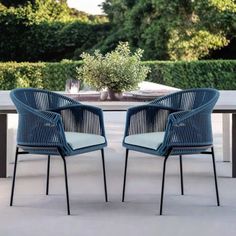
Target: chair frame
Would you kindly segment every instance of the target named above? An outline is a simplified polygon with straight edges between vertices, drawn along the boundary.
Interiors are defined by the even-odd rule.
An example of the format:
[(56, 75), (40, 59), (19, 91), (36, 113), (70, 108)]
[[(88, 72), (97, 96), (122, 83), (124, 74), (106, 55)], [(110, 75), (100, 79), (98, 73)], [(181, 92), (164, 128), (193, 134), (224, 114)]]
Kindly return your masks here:
[[(161, 194), (160, 207), (159, 214), (162, 215), (163, 209), (164, 189), (165, 184), (165, 180), (166, 164), (168, 159), (172, 152), (173, 151), (175, 151), (175, 149), (182, 149), (187, 147), (183, 147), (177, 146), (179, 147), (173, 147), (168, 153), (165, 157), (163, 162), (162, 181), (161, 190)], [(207, 154), (212, 155), (213, 170), (214, 176), (215, 188), (216, 194), (217, 206), (220, 206), (219, 192), (218, 189), (217, 177), (215, 161), (214, 147), (213, 146), (209, 146), (209, 148), (212, 150), (210, 151), (201, 152), (200, 154)], [(126, 201), (125, 200), (125, 196), (126, 184), (127, 173), (128, 159), (129, 149), (126, 149), (125, 165), (124, 172), (123, 185), (122, 198), (122, 202)], [(180, 167), (180, 175), (181, 191), (181, 195), (184, 195), (184, 189), (183, 174), (182, 155), (179, 155)], [(198, 147), (201, 149), (204, 147)], [(194, 147), (189, 147), (192, 148)]]
[[(182, 145), (180, 144), (176, 146), (171, 144), (167, 149), (162, 148), (159, 153), (155, 150), (150, 149), (137, 146), (130, 145), (125, 143), (125, 138), (129, 132), (129, 128), (131, 120), (131, 116), (136, 113), (134, 112), (139, 112), (143, 109), (147, 109), (149, 107), (152, 109), (164, 109), (172, 113), (171, 118), (173, 117), (173, 113), (180, 113), (185, 111), (175, 110), (171, 107), (167, 107), (160, 105), (161, 101), (167, 98), (172, 95), (167, 95), (167, 96), (153, 101), (146, 105), (134, 107), (129, 109), (127, 113), (126, 127), (123, 141), (123, 145), (126, 149), (125, 162), (123, 182), (122, 201), (123, 203), (125, 200), (126, 183), (127, 173), (128, 159), (129, 151), (131, 150), (146, 153), (146, 154), (159, 155), (164, 157), (163, 166), (161, 190), (161, 197), (160, 201), (159, 214), (162, 215), (163, 211), (163, 203), (164, 195), (166, 164), (168, 159), (170, 155), (178, 155), (179, 157), (180, 175), (181, 195), (184, 195), (183, 167), (182, 160), (182, 156), (186, 154), (207, 154), (212, 156), (213, 169), (214, 175), (215, 188), (216, 194), (217, 206), (220, 206), (220, 202), (219, 195), (216, 170), (214, 149), (213, 144), (206, 143), (205, 145), (193, 144), (195, 145)], [(214, 104), (219, 96), (216, 91), (216, 95), (214, 99), (212, 99), (211, 103)], [(182, 91), (184, 92), (193, 91), (193, 89), (189, 90)], [(213, 90), (211, 89), (201, 89), (204, 91), (209, 90)], [(195, 109), (200, 111), (200, 108)], [(168, 121), (170, 123), (170, 117)], [(181, 93), (180, 91), (176, 93)], [(181, 116), (180, 118), (182, 123)]]
[[(66, 98), (65, 99), (73, 105), (60, 107), (44, 111), (40, 111), (40, 117), (51, 124), (59, 124), (59, 128), (60, 132), (64, 132), (61, 129), (62, 120), (60, 118), (60, 112), (69, 109), (84, 109), (95, 113), (99, 118), (99, 122), (101, 135), (105, 138), (105, 144), (99, 144), (94, 146), (77, 149), (73, 151), (63, 138), (63, 143), (59, 142), (58, 145), (53, 146), (52, 144), (48, 145), (39, 142), (37, 145), (32, 144), (28, 145), (17, 140), (17, 143), (15, 155), (15, 160), (13, 174), (11, 194), (10, 201), (10, 206), (12, 206), (14, 197), (16, 173), (18, 160), (18, 155), (27, 154), (42, 154), (48, 156), (47, 161), (47, 166), (46, 189), (46, 195), (50, 194), (49, 193), (50, 163), (51, 155), (59, 155), (62, 159), (64, 167), (65, 188), (66, 192), (67, 214), (70, 215), (70, 205), (69, 196), (68, 181), (67, 168), (66, 157), (72, 155), (85, 153), (98, 150), (102, 150), (101, 151), (103, 174), (104, 187), (105, 201), (108, 201), (105, 161), (104, 152), (104, 148), (107, 144), (103, 122), (103, 118), (101, 109), (94, 107), (80, 104), (80, 103), (64, 96), (45, 90), (38, 89), (34, 89), (30, 88), (25, 90), (30, 90), (36, 92), (48, 93), (50, 96), (54, 94), (62, 99)], [(24, 104), (19, 104), (25, 109), (27, 109), (34, 114), (36, 114), (36, 110)], [(11, 92), (11, 97), (14, 102), (21, 102), (15, 98), (14, 93), (16, 90), (20, 91), (25, 89), (16, 89)], [(55, 121), (55, 117), (57, 118)], [(42, 115), (47, 114), (44, 116)], [(50, 116), (47, 115), (50, 114)]]
[[(67, 168), (66, 159), (59, 147), (51, 147), (54, 151), (57, 150), (63, 161), (64, 167), (65, 188), (66, 192), (67, 212), (68, 215), (70, 215), (70, 203), (69, 198), (68, 181)], [(23, 154), (30, 154), (29, 152), (21, 151), (19, 151), (19, 148), (24, 148), (24, 147), (17, 145), (15, 155), (15, 161), (13, 173), (12, 187), (11, 191), (10, 206), (13, 206), (14, 191), (15, 187), (16, 172), (18, 160), (18, 155)], [(102, 160), (103, 170), (104, 189), (105, 197), (105, 202), (108, 202), (107, 190), (106, 177), (106, 172), (104, 156), (104, 149), (101, 149)], [(47, 167), (47, 171), (46, 190), (46, 195), (50, 194), (49, 193), (49, 187), (50, 167), (50, 161), (51, 157), (52, 156), (48, 155)], [(37, 149), (40, 148), (44, 149), (46, 147), (37, 147)], [(28, 147), (26, 148), (30, 148), (34, 149), (34, 147)]]

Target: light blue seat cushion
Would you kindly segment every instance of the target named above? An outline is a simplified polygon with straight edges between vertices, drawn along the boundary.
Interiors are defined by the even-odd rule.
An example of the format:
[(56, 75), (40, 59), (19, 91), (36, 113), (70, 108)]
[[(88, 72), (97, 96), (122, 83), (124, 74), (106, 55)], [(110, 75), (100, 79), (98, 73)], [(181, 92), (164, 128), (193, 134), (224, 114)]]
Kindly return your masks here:
[(87, 133), (71, 132), (65, 132), (65, 135), (67, 142), (71, 147), (74, 150), (82, 148), (96, 145), (103, 144), (105, 143), (105, 139), (103, 136), (92, 134)]
[(146, 133), (131, 135), (126, 137), (124, 142), (127, 144), (143, 147), (155, 150), (160, 146), (163, 141), (165, 133), (166, 132), (149, 132), (151, 133)]

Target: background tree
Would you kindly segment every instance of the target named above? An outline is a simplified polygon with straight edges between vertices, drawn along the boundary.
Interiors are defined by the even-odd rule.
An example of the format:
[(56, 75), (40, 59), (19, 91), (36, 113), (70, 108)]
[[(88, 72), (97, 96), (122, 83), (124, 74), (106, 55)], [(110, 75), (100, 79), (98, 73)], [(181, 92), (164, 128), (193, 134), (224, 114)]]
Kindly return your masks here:
[(80, 12), (75, 9), (69, 9), (65, 0), (58, 1), (54, 0), (36, 0), (33, 2), (28, 2), (22, 5), (17, 5), (17, 7), (7, 7), (2, 4), (0, 6), (0, 61), (58, 61), (65, 58), (70, 59), (74, 58), (78, 59), (83, 51), (87, 51), (100, 42), (107, 34), (109, 27), (106, 22), (108, 18), (97, 16), (91, 16), (83, 12)]
[(144, 60), (194, 60), (204, 58), (236, 58), (236, 0), (106, 0), (102, 6), (109, 19), (109, 24), (105, 16), (92, 16), (68, 7), (66, 0), (0, 0), (0, 61), (44, 61), (57, 61), (64, 58), (71, 59), (80, 59), (80, 54), (84, 51), (90, 51), (99, 48), (103, 54), (114, 49), (120, 41), (128, 41), (132, 50), (139, 48), (144, 49)]
[(235, 37), (236, 25), (236, 4), (234, 0), (144, 0), (106, 0), (103, 5), (103, 9), (107, 14), (112, 24), (114, 31), (107, 40), (107, 45), (112, 44), (114, 38), (123, 38), (131, 43), (132, 47), (140, 47), (144, 49), (146, 59), (158, 59), (189, 60), (202, 58), (208, 55), (214, 50), (227, 46)]
[(0, 0), (0, 4), (1, 2), (4, 6), (9, 7), (17, 7), (27, 5), (29, 2), (33, 4), (35, 3), (35, 0)]

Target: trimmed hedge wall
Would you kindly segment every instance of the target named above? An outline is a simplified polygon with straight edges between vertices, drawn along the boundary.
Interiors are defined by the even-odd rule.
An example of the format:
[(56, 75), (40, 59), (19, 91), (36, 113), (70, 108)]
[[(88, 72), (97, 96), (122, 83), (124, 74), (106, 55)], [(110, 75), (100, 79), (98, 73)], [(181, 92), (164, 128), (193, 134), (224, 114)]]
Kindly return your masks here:
[[(207, 61), (178, 62), (160, 61), (147, 61), (143, 63), (151, 67), (151, 71), (147, 79), (149, 81), (184, 89), (188, 88), (205, 87), (213, 87), (222, 90), (236, 90), (236, 60), (211, 60)], [(35, 87), (58, 91), (61, 91), (65, 89), (65, 81), (70, 78), (76, 78), (76, 67), (80, 66), (83, 63), (80, 61), (64, 61), (56, 63), (47, 63), (43, 62), (37, 63), (15, 63), (17, 62), (0, 63), (0, 89), (5, 90), (9, 90), (18, 87)]]
[(183, 89), (191, 88), (204, 87), (210, 87), (215, 88), (221, 90), (232, 90), (236, 89), (236, 60), (207, 60), (203, 61), (198, 61), (186, 62), (180, 61), (176, 62), (164, 61), (162, 62), (158, 61), (144, 62), (151, 67), (151, 72), (148, 79), (150, 81), (167, 85)]
[(83, 63), (80, 61), (76, 62), (69, 62), (47, 63), (15, 63), (17, 62), (0, 63), (0, 89), (5, 90), (9, 90), (18, 87), (32, 87), (43, 88), (56, 91), (61, 91), (65, 90), (65, 80), (72, 78), (76, 78), (76, 67), (80, 66)]
[(107, 23), (99, 24), (87, 23), (78, 21), (64, 22), (41, 22), (40, 24), (28, 22), (29, 19), (21, 18), (19, 19), (17, 16), (9, 14), (2, 16), (0, 10), (0, 61), (4, 62), (9, 61), (16, 61), (20, 62), (27, 61), (32, 62), (45, 61), (52, 62), (59, 61), (66, 58), (79, 60), (81, 52), (88, 51), (104, 39), (107, 35), (110, 29), (110, 25)]

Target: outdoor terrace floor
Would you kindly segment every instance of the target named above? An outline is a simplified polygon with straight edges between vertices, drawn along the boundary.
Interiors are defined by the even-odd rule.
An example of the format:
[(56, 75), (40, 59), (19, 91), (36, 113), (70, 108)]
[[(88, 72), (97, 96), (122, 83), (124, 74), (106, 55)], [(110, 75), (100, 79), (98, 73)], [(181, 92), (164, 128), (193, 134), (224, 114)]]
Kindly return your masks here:
[(163, 159), (145, 154), (130, 152), (127, 180), (126, 202), (122, 204), (121, 199), (125, 150), (121, 145), (124, 126), (125, 112), (105, 112), (105, 123), (109, 145), (105, 150), (109, 203), (104, 202), (102, 167), (100, 152), (95, 152), (68, 158), (68, 170), (71, 207), (71, 216), (67, 216), (63, 170), (63, 162), (55, 156), (51, 163), (50, 196), (45, 196), (47, 157), (31, 156), (25, 156), (20, 159), (16, 182), (14, 206), (9, 208), (9, 203), (11, 184), (11, 178), (0, 179), (0, 236), (46, 236), (51, 235), (84, 236), (124, 236), (128, 235), (141, 236), (161, 236), (170, 235), (181, 236), (186, 235), (211, 236), (228, 236), (236, 234), (236, 179), (231, 178), (231, 164), (227, 162), (222, 162), (222, 149), (221, 114), (213, 115), (214, 136), (221, 206), (217, 208), (211, 158), (205, 155), (187, 156), (183, 158), (185, 196), (180, 196), (179, 161), (176, 157), (168, 159), (163, 216), (159, 216), (159, 207)]

